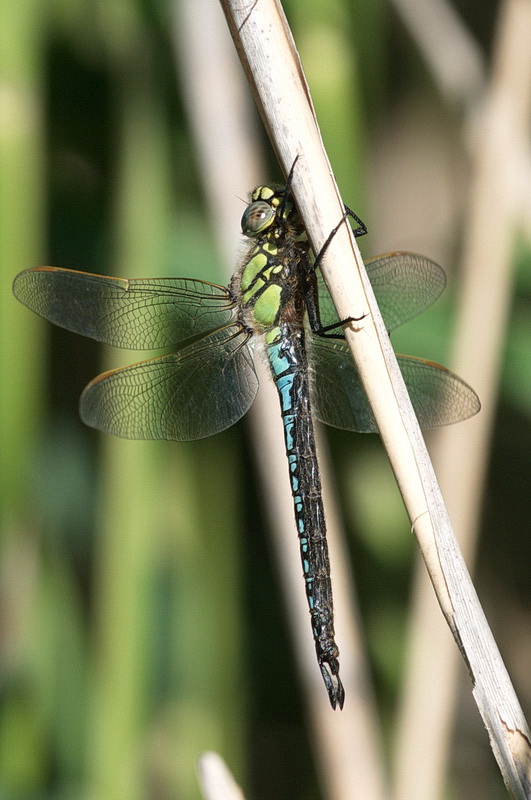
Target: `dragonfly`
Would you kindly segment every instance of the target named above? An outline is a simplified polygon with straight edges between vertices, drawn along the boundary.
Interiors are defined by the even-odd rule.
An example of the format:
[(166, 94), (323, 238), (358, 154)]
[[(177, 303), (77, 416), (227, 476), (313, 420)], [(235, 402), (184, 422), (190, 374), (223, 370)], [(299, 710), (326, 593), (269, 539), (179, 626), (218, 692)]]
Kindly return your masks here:
[[(253, 349), (264, 352), (278, 392), (296, 526), (317, 660), (332, 708), (343, 708), (345, 693), (339, 674), (339, 650), (335, 640), (331, 577), (321, 485), (314, 435), (314, 418), (337, 428), (359, 432), (378, 432), (376, 423), (340, 327), (350, 320), (340, 320), (318, 269), (323, 250), (315, 258), (291, 190), (292, 170), (285, 185), (262, 185), (252, 192), (242, 218), (242, 233), (249, 239), (248, 250), (227, 287), (191, 278), (123, 279), (55, 267), (28, 268), (14, 279), (14, 295), (25, 305), (58, 326), (117, 347), (138, 350), (168, 349), (172, 352), (99, 375), (87, 385), (80, 398), (80, 416), (87, 425), (124, 438), (190, 441), (216, 434), (237, 422), (249, 410), (259, 386), (253, 363)], [(366, 261), (367, 272), (389, 332), (431, 305), (445, 287), (445, 272), (427, 257), (407, 252), (394, 252)], [(397, 359), (422, 428), (450, 424), (473, 416), (481, 408), (476, 394), (462, 379), (436, 363), (402, 354)], [(365, 225), (348, 208), (344, 214), (357, 220), (356, 236), (366, 233)]]

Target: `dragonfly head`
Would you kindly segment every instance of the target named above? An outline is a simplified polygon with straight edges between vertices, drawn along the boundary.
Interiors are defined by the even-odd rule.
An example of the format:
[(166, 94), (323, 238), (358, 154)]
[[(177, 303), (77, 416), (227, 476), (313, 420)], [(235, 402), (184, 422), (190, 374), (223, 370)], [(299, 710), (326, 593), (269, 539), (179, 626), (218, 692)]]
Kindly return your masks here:
[(284, 226), (288, 220), (294, 216), (294, 204), (288, 197), (283, 186), (258, 186), (251, 195), (251, 201), (244, 212), (241, 222), (242, 232), (247, 236), (252, 238), (271, 233), (275, 226)]

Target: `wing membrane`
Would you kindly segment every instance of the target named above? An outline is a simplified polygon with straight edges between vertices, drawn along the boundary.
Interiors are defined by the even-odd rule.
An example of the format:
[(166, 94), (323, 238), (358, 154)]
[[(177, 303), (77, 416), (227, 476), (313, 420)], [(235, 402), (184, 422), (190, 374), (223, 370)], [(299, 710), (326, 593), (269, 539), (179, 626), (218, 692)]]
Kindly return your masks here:
[[(377, 432), (376, 423), (346, 343), (340, 340), (316, 337), (311, 337), (312, 362), (315, 371), (311, 375), (311, 385), (313, 409), (317, 418), (334, 427), (365, 433)], [(426, 428), (442, 426), (467, 419), (479, 411), (480, 403), (474, 391), (456, 375), (437, 364), (418, 358), (398, 355), (397, 359), (421, 427)]]
[(27, 269), (15, 278), (13, 289), (15, 296), (32, 310), (59, 326), (117, 347), (141, 350), (165, 348), (229, 323), (234, 315), (233, 301), (226, 288), (198, 280), (182, 278), (140, 279), (123, 279), (52, 267)]
[[(439, 297), (446, 285), (446, 277), (444, 272), (435, 262), (418, 254), (406, 252), (394, 252), (365, 261), (367, 272), (388, 331), (392, 330), (426, 309)], [(332, 300), (321, 276), (319, 276), (319, 302), (321, 323), (324, 327), (335, 324), (338, 319)]]
[(249, 334), (239, 326), (233, 325), (214, 332), (204, 339), (190, 344), (176, 353), (149, 360), (100, 375), (85, 388), (80, 400), (80, 415), (85, 423), (100, 430), (125, 438), (138, 439), (162, 439), (189, 441), (212, 435), (231, 426), (246, 413), (256, 394), (258, 383), (252, 362), (252, 355), (248, 344)]

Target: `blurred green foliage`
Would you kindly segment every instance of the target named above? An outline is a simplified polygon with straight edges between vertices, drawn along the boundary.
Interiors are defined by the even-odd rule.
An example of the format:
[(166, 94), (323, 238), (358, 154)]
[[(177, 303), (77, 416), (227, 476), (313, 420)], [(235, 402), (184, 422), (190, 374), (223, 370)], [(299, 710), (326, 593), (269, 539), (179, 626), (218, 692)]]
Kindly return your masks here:
[[(180, 274), (221, 281), (219, 262), (205, 213), (198, 167), (174, 67), (168, 20), (171, 9), (164, 3), (25, 2), (4, 4), (0, 20), (5, 113), (1, 125), (0, 303), (2, 331), (0, 606), (0, 796), (3, 800), (197, 798), (194, 772), (197, 755), (207, 749), (219, 750), (254, 798), (316, 798), (318, 794), (276, 580), (258, 510), (263, 502), (245, 445), (244, 426), (191, 445), (111, 441), (83, 428), (76, 415), (76, 400), (85, 383), (116, 357), (85, 340), (48, 327), (13, 301), (9, 287), (18, 270), (44, 262), (109, 274), (156, 276)], [(390, 8), (381, 2), (289, 0), (285, 5), (302, 53), (331, 158), (347, 202), (364, 216), (370, 212), (366, 193), (374, 159), (396, 132), (396, 111), (416, 93), (431, 106), (435, 92), (413, 46)], [(330, 432), (334, 455), (380, 700), (384, 717), (392, 708), (399, 675), (413, 548), (406, 518), (377, 440)], [(516, 605), (529, 621), (529, 521), (531, 361), (529, 327), (529, 250), (522, 247), (485, 517), (485, 544), (480, 560), (480, 584), (502, 620)], [(397, 335), (401, 350), (443, 361), (449, 354), (452, 296)], [(459, 9), (487, 49), (495, 17), (493, 3), (468, 2)], [(414, 250), (424, 234), (410, 221), (400, 242), (378, 240), (383, 249), (404, 246)], [(453, 254), (459, 232), (457, 222), (446, 252)], [(368, 227), (380, 230), (377, 202)], [(400, 186), (390, 182), (384, 191), (400, 197)], [(488, 592), (494, 571), (496, 598)], [(361, 243), (368, 255), (374, 239)], [(495, 787), (501, 783), (489, 761)], [(531, 696), (529, 681), (520, 688)]]

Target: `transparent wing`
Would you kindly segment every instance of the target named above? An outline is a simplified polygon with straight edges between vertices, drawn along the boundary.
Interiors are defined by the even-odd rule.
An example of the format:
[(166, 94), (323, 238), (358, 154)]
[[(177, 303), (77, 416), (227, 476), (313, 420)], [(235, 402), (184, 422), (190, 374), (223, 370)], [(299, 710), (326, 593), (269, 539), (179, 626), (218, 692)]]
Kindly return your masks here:
[[(316, 418), (334, 427), (365, 433), (377, 432), (377, 426), (347, 345), (344, 341), (311, 336), (311, 387), (313, 408)], [(440, 365), (418, 358), (399, 355), (397, 359), (410, 395), (412, 403), (422, 428), (438, 427), (467, 419), (479, 411), (480, 405), (477, 395), (463, 380)]]
[(178, 278), (148, 279), (123, 279), (52, 267), (27, 269), (16, 277), (13, 286), (14, 296), (32, 310), (59, 326), (117, 347), (142, 350), (163, 348), (172, 346), (183, 340), (211, 331), (230, 322), (234, 315), (234, 304), (226, 288), (194, 279)]
[[(369, 277), (388, 332), (427, 309), (440, 295), (446, 286), (446, 277), (444, 271), (433, 261), (423, 256), (407, 252), (393, 252), (365, 261)], [(321, 275), (319, 275), (319, 302), (321, 323), (324, 327), (334, 324), (339, 320), (332, 301)]]
[(81, 419), (88, 425), (124, 438), (139, 439), (165, 439), (183, 441), (194, 440), (212, 435), (231, 426), (248, 410), (257, 392), (258, 382), (252, 362), (252, 355), (248, 344), (249, 334), (239, 326), (233, 325), (214, 332), (207, 337), (185, 347), (176, 353), (149, 360), (101, 374), (85, 388), (80, 400)]

